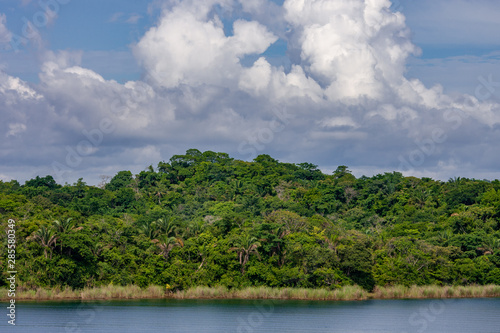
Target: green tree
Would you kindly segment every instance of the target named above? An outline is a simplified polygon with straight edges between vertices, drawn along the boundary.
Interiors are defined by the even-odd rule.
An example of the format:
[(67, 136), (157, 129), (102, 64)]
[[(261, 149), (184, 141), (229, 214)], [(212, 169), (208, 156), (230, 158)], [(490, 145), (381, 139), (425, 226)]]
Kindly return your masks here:
[(167, 235), (163, 235), (151, 241), (156, 244), (160, 249), (161, 251), (161, 255), (164, 257), (165, 261), (169, 261), (168, 260), (169, 255), (173, 248), (179, 246), (183, 247), (184, 245), (182, 239), (174, 237), (170, 237)]
[(151, 240), (155, 239), (158, 235), (160, 232), (160, 230), (157, 224), (157, 222), (153, 221), (142, 221), (144, 222), (140, 223), (138, 227), (141, 233)]
[(65, 218), (67, 219), (54, 220), (54, 227), (56, 231), (60, 236), (59, 235), (60, 245), (60, 249), (62, 253), (63, 244), (63, 240), (61, 236), (66, 234), (70, 231), (77, 231), (82, 229), (82, 227), (77, 228), (76, 229), (74, 220), (71, 218)]
[(262, 244), (254, 237), (247, 234), (235, 241), (235, 246), (229, 249), (229, 251), (233, 251), (237, 253), (239, 258), (239, 262), (241, 266), (241, 273), (244, 274), (245, 272), (245, 267), (249, 260), (251, 255), (253, 254), (260, 258), (259, 254), (258, 249)]
[(48, 258), (48, 252), (50, 249), (50, 256), (52, 259), (52, 248), (56, 246), (56, 243), (58, 238), (53, 229), (44, 227), (43, 226), (36, 232), (35, 232), (31, 238), (32, 239), (37, 242), (42, 246), (44, 250), (44, 254), (45, 258)]
[(107, 190), (114, 191), (124, 188), (131, 185), (133, 180), (132, 173), (129, 171), (119, 171), (111, 180), (105, 187)]

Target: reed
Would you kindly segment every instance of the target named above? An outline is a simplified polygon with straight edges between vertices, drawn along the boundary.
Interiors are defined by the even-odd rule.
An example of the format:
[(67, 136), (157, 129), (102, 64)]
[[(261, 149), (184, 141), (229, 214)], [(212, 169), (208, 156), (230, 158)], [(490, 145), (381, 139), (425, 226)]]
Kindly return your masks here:
[(165, 290), (163, 287), (155, 285), (151, 285), (147, 287), (145, 291), (147, 295), (153, 298), (163, 298), (165, 295)]
[[(141, 288), (135, 285), (123, 286), (110, 285), (74, 290), (68, 287), (39, 288), (33, 289), (21, 288), (16, 291), (16, 300), (98, 300), (121, 299), (153, 299), (162, 298), (185, 299), (265, 299), (288, 300), (321, 300), (338, 301), (376, 299), (415, 299), (500, 297), (500, 285), (473, 286), (414, 286), (408, 287), (402, 286), (376, 287), (374, 291), (370, 293), (358, 286), (346, 286), (333, 290), (326, 289), (292, 288), (248, 287), (241, 289), (228, 289), (222, 286), (210, 287), (200, 286), (181, 291), (172, 292), (161, 286), (152, 285), (146, 288)], [(0, 300), (9, 300), (7, 288), (0, 288)]]
[[(63, 288), (57, 287), (49, 288), (25, 289), (16, 291), (16, 300), (73, 300), (77, 299), (86, 300), (126, 299), (144, 299), (165, 298), (165, 291), (163, 287), (153, 285), (143, 289), (135, 285), (123, 286), (108, 285), (104, 286), (91, 288), (86, 288), (79, 290), (74, 290), (68, 287)], [(4, 288), (0, 288), (0, 299), (3, 300), (8, 299), (8, 291)]]
[(8, 289), (6, 288), (0, 288), (0, 300), (6, 299), (10, 298), (8, 296)]
[(429, 286), (413, 286), (409, 287), (401, 286), (376, 287), (372, 295), (373, 298), (378, 299), (425, 299), (448, 298), (471, 298), (494, 297), (500, 297), (500, 285), (491, 285), (481, 286), (477, 285), (465, 286), (441, 286), (431, 285)]
[(368, 299), (369, 294), (365, 290), (358, 286), (346, 286), (340, 289), (335, 290), (321, 289), (293, 288), (274, 288), (262, 287), (249, 287), (238, 290), (229, 290), (224, 287), (196, 287), (174, 293), (172, 297), (178, 299), (198, 299), (202, 298), (215, 299), (221, 298), (228, 299), (268, 299), (291, 300), (359, 300)]
[(171, 297), (178, 299), (194, 299), (215, 298), (231, 298), (230, 296), (231, 294), (227, 288), (219, 286), (215, 287), (198, 286), (186, 290), (178, 291), (172, 294), (171, 293)]
[(123, 286), (118, 286), (110, 284), (106, 286), (95, 288), (85, 288), (80, 291), (80, 298), (83, 300), (115, 299), (148, 299), (161, 298), (165, 297), (165, 292), (163, 287), (159, 286), (150, 286), (144, 289), (140, 288), (141, 287), (135, 285)]
[(335, 290), (336, 295), (336, 299), (341, 300), (363, 300), (369, 298), (369, 295), (367, 291), (362, 288), (358, 286), (346, 286), (342, 288)]

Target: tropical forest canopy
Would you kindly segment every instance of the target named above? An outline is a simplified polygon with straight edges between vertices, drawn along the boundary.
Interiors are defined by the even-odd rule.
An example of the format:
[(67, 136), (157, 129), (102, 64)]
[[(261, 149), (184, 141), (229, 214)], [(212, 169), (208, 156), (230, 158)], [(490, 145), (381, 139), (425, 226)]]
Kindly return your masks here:
[[(111, 284), (166, 285), (177, 290), (199, 285), (238, 288), (248, 286), (337, 288), (344, 285), (357, 284), (369, 290), (378, 285), (436, 285), (500, 284), (500, 182), (458, 178), (446, 182), (423, 178), (405, 177), (397, 171), (370, 177), (355, 178), (346, 166), (340, 166), (330, 175), (323, 174), (316, 165), (281, 163), (267, 155), (260, 155), (252, 162), (236, 160), (223, 153), (190, 149), (183, 155), (175, 155), (168, 161), (134, 175), (129, 171), (122, 171), (98, 187), (88, 185), (81, 179), (73, 185), (60, 185), (50, 176), (33, 178), (21, 185), (16, 181), (0, 182), (0, 224), (6, 231), (8, 219), (16, 219), (16, 267), (20, 284), (26, 288), (55, 286), (79, 288)], [(3, 232), (0, 253), (1, 267), (7, 267), (7, 233)], [(4, 269), (0, 287), (7, 283)]]

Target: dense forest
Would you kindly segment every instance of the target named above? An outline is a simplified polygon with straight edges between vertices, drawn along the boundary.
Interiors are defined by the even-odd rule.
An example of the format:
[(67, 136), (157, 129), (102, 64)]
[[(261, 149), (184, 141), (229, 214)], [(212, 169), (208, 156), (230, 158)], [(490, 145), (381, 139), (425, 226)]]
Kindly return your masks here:
[[(446, 182), (425, 178), (406, 177), (397, 172), (357, 178), (343, 165), (330, 175), (323, 174), (316, 165), (281, 163), (267, 155), (260, 155), (252, 162), (236, 160), (223, 153), (190, 149), (183, 155), (175, 155), (168, 161), (134, 175), (129, 171), (121, 171), (98, 186), (89, 186), (81, 179), (72, 185), (58, 185), (51, 176), (37, 177), (21, 185), (16, 181), (0, 182), (0, 224), (3, 230), (8, 230), (8, 219), (15, 219), (17, 240), (16, 267), (20, 284), (26, 288), (64, 286), (77, 288), (107, 285), (163, 285), (175, 291), (195, 286), (220, 286), (240, 288), (249, 286), (331, 288), (357, 284), (370, 291), (377, 285), (439, 285), (500, 284), (500, 181), (454, 178)], [(0, 266), (7, 267), (7, 233), (1, 232)], [(7, 272), (3, 269), (0, 287), (6, 285)]]

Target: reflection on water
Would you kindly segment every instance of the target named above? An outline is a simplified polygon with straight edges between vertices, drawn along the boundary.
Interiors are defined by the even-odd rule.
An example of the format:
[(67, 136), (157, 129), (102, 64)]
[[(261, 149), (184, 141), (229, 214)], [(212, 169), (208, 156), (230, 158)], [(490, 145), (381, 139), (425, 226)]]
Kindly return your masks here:
[[(375, 332), (392, 333), (434, 332), (445, 333), (500, 333), (500, 298), (492, 299), (428, 300), (374, 300), (358, 302), (261, 301), (237, 301), (233, 300), (215, 301), (185, 301), (167, 300), (90, 302), (61, 302), (17, 303), (16, 326), (12, 327), (7, 324), (7, 315), (0, 323), (0, 332), (54, 333), (61, 332), (82, 333), (87, 332), (176, 332), (235, 332), (239, 333), (268, 332), (318, 332), (363, 333)], [(7, 308), (2, 306), (6, 315)]]

